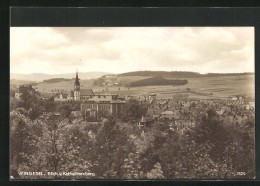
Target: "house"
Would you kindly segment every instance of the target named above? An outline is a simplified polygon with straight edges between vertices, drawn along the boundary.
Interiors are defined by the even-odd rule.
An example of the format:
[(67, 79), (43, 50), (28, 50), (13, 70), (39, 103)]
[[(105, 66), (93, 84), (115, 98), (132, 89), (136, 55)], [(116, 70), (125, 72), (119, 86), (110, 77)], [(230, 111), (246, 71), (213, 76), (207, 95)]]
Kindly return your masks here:
[(153, 121), (152, 120), (151, 118), (142, 116), (142, 117), (139, 123), (138, 124), (139, 128), (142, 126), (146, 126), (146, 127), (151, 125)]
[(90, 138), (94, 139), (95, 138), (95, 134), (91, 131), (93, 130), (89, 130), (88, 135)]
[(53, 113), (54, 117), (56, 117), (57, 118), (61, 116), (61, 113), (59, 112), (55, 112)]
[(83, 118), (84, 120), (91, 121), (97, 121), (98, 120), (97, 116), (96, 109), (87, 109), (84, 111)]
[(116, 79), (117, 77), (117, 75), (111, 74), (107, 75), (104, 75), (103, 78), (108, 79)]
[(249, 104), (245, 104), (244, 107), (245, 109), (249, 110), (251, 108)]
[(146, 124), (147, 120), (143, 115), (139, 123), (139, 126), (144, 126)]
[(252, 107), (254, 110), (255, 106), (255, 102), (248, 102), (248, 103), (251, 109)]
[(79, 111), (72, 111), (71, 114), (71, 118), (74, 120), (82, 120), (82, 113)]
[(133, 96), (128, 95), (126, 98), (126, 100), (135, 99), (135, 97)]
[(222, 110), (217, 110), (216, 112), (218, 115), (222, 116), (225, 111), (224, 109), (220, 109)]
[(71, 91), (68, 93), (67, 100), (71, 101), (74, 100), (74, 91)]
[(148, 97), (148, 99), (150, 103), (154, 100), (156, 99), (156, 94), (150, 94)]
[(235, 96), (231, 96), (229, 97), (228, 98), (228, 99), (234, 101), (235, 101), (239, 99)]
[(123, 114), (125, 110), (124, 107), (126, 102), (120, 99), (117, 99), (117, 95), (95, 95), (95, 96), (86, 100), (82, 101), (81, 106), (81, 111), (85, 113), (85, 118), (92, 117), (99, 118), (103, 116), (113, 115), (115, 116), (119, 116)]
[(185, 129), (194, 127), (195, 125), (195, 121), (191, 119), (178, 119), (174, 121), (174, 128), (178, 129), (177, 130), (181, 129)]
[(55, 95), (54, 101), (67, 101), (68, 94), (66, 93), (59, 93), (56, 97)]
[(15, 98), (17, 99), (21, 99), (22, 94), (23, 93), (18, 90), (19, 91), (15, 92)]
[(158, 120), (158, 119), (160, 116), (160, 114), (153, 114), (152, 118), (153, 116), (153, 120)]
[(158, 118), (159, 121), (163, 121), (170, 120), (174, 119), (174, 112), (172, 111), (166, 110), (168, 111), (163, 111)]

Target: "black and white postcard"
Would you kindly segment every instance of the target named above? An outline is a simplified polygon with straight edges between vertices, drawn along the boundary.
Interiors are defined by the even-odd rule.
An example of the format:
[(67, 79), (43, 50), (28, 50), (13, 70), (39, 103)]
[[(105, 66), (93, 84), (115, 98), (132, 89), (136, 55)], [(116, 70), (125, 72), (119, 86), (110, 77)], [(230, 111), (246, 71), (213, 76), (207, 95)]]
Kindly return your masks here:
[(255, 45), (254, 27), (173, 27), (10, 27), (10, 179), (49, 179), (53, 180), (92, 179), (128, 179), (135, 180), (158, 179), (255, 179)]

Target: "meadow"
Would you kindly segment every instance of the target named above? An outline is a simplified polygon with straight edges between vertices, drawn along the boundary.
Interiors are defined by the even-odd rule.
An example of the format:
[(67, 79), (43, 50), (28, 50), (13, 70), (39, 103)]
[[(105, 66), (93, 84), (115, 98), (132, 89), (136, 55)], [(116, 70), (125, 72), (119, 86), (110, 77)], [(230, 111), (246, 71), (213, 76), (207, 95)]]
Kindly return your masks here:
[[(90, 88), (97, 94), (115, 94), (124, 95), (141, 96), (150, 94), (155, 93), (160, 98), (168, 98), (173, 96), (173, 94), (179, 93), (188, 94), (190, 98), (198, 98), (202, 99), (213, 98), (226, 98), (232, 95), (245, 95), (254, 99), (255, 91), (255, 84), (254, 75), (245, 75), (241, 76), (227, 76), (209, 77), (187, 78), (178, 78), (181, 79), (188, 79), (188, 84), (184, 85), (174, 86), (170, 85), (160, 86), (153, 86), (131, 87), (107, 87), (99, 86), (92, 86), (94, 79), (88, 80), (80, 80), (81, 89)], [(74, 81), (73, 80), (67, 81), (51, 83), (41, 82), (34, 86), (38, 91), (48, 93), (60, 91), (68, 91), (73, 90), (74, 85)], [(137, 76), (125, 76), (117, 78), (119, 82), (131, 82), (151, 77)]]

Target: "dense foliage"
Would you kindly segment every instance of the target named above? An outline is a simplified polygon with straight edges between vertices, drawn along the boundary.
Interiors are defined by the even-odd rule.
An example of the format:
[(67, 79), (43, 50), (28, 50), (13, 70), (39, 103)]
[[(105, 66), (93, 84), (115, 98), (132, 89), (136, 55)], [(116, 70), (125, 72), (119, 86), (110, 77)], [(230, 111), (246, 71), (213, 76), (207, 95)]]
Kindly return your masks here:
[(135, 87), (142, 86), (148, 86), (161, 85), (159, 86), (166, 85), (184, 85), (188, 83), (188, 81), (186, 80), (174, 80), (166, 79), (162, 77), (151, 77), (153, 78), (149, 78), (133, 82), (131, 82), (129, 86)]
[(70, 81), (73, 79), (63, 78), (51, 78), (53, 79), (48, 79), (43, 81), (43, 82), (48, 83), (54, 83), (66, 81)]
[[(48, 101), (41, 101), (36, 97), (32, 97), (33, 101), (26, 102), (28, 98), (24, 96), (22, 101), (11, 110), (10, 119), (11, 175), (15, 178), (40, 178), (35, 176), (18, 175), (22, 171), (40, 171), (45, 174), (39, 179), (48, 178), (71, 179), (101, 179), (105, 178), (110, 179), (177, 179), (186, 178), (190, 179), (199, 178), (254, 178), (254, 121), (248, 121), (245, 126), (226, 126), (218, 120), (214, 110), (210, 110), (198, 119), (196, 126), (191, 130), (177, 131), (171, 131), (166, 123), (156, 123), (149, 127), (140, 128), (129, 119), (121, 120), (110, 117), (97, 124), (79, 121), (75, 122), (70, 117), (71, 111), (78, 108), (78, 104), (59, 103)], [(140, 118), (138, 104), (135, 100), (129, 99), (127, 112), (132, 113), (126, 118)], [(79, 172), (94, 173), (94, 175), (68, 177), (64, 175), (48, 175), (47, 172)], [(60, 111), (61, 115), (55, 115), (55, 109)], [(239, 175), (238, 172), (244, 172), (244, 175)], [(38, 108), (33, 108), (36, 102)]]

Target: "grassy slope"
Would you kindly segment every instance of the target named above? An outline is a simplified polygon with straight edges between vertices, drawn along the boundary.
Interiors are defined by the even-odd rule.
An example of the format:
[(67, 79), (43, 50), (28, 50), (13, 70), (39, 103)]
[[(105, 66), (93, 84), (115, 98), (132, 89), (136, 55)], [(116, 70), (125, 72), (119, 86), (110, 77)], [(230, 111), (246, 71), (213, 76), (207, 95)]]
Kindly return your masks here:
[(131, 88), (132, 87), (149, 86), (154, 86), (158, 85), (162, 86), (163, 84), (163, 86), (168, 85), (184, 85), (188, 83), (187, 80), (171, 79), (167, 79), (163, 77), (151, 77), (153, 78), (149, 78), (137, 81), (130, 83)]
[[(108, 90), (110, 91), (103, 92), (104, 87), (92, 87), (93, 80), (80, 80), (81, 88), (93, 88), (94, 93), (109, 93), (125, 95), (129, 95), (138, 96), (145, 95), (151, 93), (157, 93), (159, 97), (171, 97), (175, 93), (180, 92), (178, 93), (186, 92), (186, 89), (189, 88), (193, 91), (205, 93), (213, 93), (213, 97), (227, 97), (231, 95), (244, 94), (254, 98), (254, 75), (245, 75), (240, 77), (236, 76), (231, 76), (211, 77), (189, 78), (184, 78), (188, 80), (188, 85), (176, 86), (169, 86), (171, 85), (163, 86), (154, 86), (136, 87), (132, 87), (128, 90), (129, 89), (121, 86), (119, 91), (117, 87), (109, 87)], [(46, 92), (50, 92), (50, 90), (55, 89), (73, 90), (74, 81), (63, 81), (65, 82), (51, 83), (40, 83), (37, 85), (38, 91)], [(149, 78), (150, 77), (136, 76), (125, 76), (123, 77), (119, 77), (118, 80), (119, 81), (131, 82), (143, 79)], [(203, 98), (207, 98), (207, 96), (203, 96), (196, 94), (189, 93), (190, 97)], [(173, 79), (178, 79), (177, 77)]]
[[(245, 94), (250, 97), (254, 98), (254, 75), (246, 75), (240, 78), (237, 76), (210, 77), (196, 78), (185, 78), (189, 81), (187, 85), (177, 86), (169, 86), (171, 85), (163, 86), (154, 86), (136, 87), (132, 87), (128, 90), (127, 88), (121, 88), (119, 92), (117, 88), (109, 88), (109, 92), (111, 93), (127, 95), (133, 95), (137, 96), (151, 93), (155, 93), (160, 94), (159, 97), (171, 97), (173, 93), (178, 93), (186, 92), (186, 89), (189, 88), (193, 91), (204, 93), (213, 93), (213, 97), (217, 97), (219, 98), (223, 97), (227, 97), (231, 95)], [(189, 93), (190, 97), (203, 98), (207, 98), (207, 96), (203, 96), (195, 94)], [(136, 77), (135, 76), (134, 80), (141, 79)], [(124, 77), (125, 79), (132, 77)], [(98, 88), (95, 89), (98, 91)]]
[[(51, 83), (42, 82), (35, 86), (36, 89), (41, 92), (51, 92), (51, 90), (57, 89), (61, 90), (62, 89), (65, 91), (69, 91), (74, 89), (74, 80), (70, 80), (72, 81), (66, 81)], [(87, 88), (91, 88), (93, 81), (94, 80), (80, 80), (81, 87), (82, 89)]]

